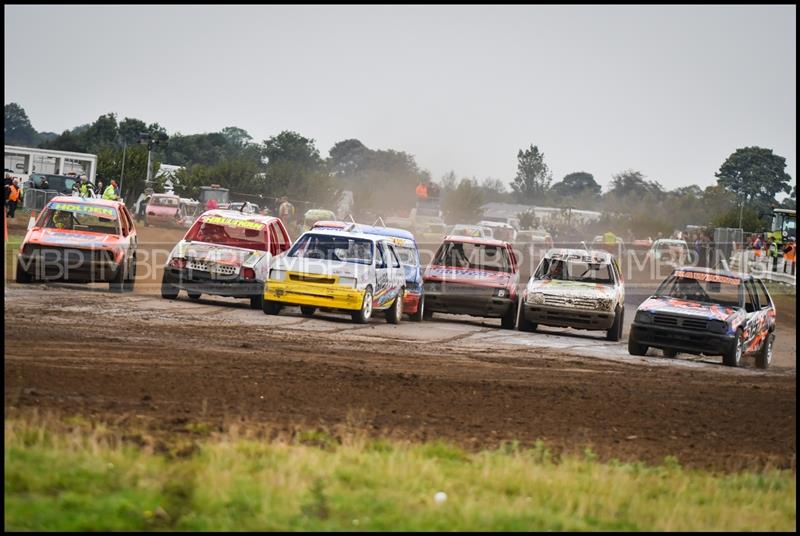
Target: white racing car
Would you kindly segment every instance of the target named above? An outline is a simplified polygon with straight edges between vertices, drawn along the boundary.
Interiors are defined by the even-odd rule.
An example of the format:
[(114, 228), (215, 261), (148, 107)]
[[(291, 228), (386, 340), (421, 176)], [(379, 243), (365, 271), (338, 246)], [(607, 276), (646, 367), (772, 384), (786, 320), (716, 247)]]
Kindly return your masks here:
[(551, 249), (545, 255), (534, 274), (530, 279), (523, 294), (523, 305), (519, 320), (519, 329), (523, 331), (534, 331), (539, 324), (590, 330), (605, 330), (607, 340), (619, 341), (622, 336), (624, 313), (624, 283), (616, 261), (608, 252), (577, 249)]
[[(390, 237), (344, 230), (314, 229), (303, 234), (286, 254), (276, 259), (272, 264), (263, 297), (263, 311), (267, 314), (278, 314), (283, 305), (300, 305), (302, 314), (312, 316), (317, 309), (346, 311), (350, 313), (354, 322), (367, 323), (375, 310), (386, 312), (386, 318), (389, 323), (398, 323), (402, 317), (403, 301), (406, 281), (404, 269)], [(356, 229), (352, 223), (348, 228)]]

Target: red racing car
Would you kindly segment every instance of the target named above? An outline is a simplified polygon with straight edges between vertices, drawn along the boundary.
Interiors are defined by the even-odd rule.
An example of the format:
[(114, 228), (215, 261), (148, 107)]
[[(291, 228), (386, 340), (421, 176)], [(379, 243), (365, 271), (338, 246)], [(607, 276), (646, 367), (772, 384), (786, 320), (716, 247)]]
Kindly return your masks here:
[(26, 235), (21, 246), (17, 264), (16, 281), (20, 283), (29, 283), (36, 280), (86, 283), (91, 282), (108, 282), (112, 291), (133, 291), (136, 263), (137, 236), (132, 217), (124, 204), (120, 201), (60, 196), (54, 198), (48, 203)]
[(506, 242), (487, 238), (456, 236), (447, 236), (423, 275), (425, 301), (424, 316), (427, 320), (435, 312), (451, 313), (493, 318), (501, 318), (501, 326), (505, 329), (515, 329), (517, 310), (517, 289), (519, 280), (518, 265), (512, 246)]

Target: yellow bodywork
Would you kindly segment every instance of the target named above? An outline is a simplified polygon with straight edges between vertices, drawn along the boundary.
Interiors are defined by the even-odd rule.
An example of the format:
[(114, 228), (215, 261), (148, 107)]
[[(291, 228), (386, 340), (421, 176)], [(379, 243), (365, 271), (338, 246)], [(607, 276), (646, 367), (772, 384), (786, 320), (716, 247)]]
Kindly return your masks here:
[(321, 276), (292, 272), (286, 274), (285, 279), (280, 281), (269, 279), (265, 285), (264, 299), (287, 304), (351, 310), (361, 310), (365, 291), (339, 284), (339, 276)]

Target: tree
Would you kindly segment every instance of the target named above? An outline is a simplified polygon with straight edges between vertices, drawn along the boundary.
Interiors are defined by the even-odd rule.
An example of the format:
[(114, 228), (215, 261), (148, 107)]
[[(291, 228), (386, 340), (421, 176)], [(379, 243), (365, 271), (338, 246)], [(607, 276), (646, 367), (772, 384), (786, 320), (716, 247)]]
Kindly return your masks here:
[[(103, 178), (107, 186), (111, 179), (116, 179), (122, 188), (122, 197), (130, 203), (135, 202), (139, 195), (144, 191), (147, 172), (147, 148), (143, 145), (134, 144), (125, 150), (112, 146), (103, 147), (98, 153), (97, 175)], [(152, 169), (157, 170), (162, 163), (155, 157), (152, 163)], [(124, 169), (124, 178), (122, 174), (123, 153), (125, 158)]]
[(613, 176), (610, 185), (610, 189), (607, 195), (620, 199), (641, 198), (648, 196), (661, 197), (664, 192), (662, 186), (656, 181), (648, 181), (641, 172), (632, 170), (626, 170)]
[(518, 170), (515, 178), (511, 185), (513, 191), (521, 197), (523, 202), (531, 203), (536, 199), (541, 197), (548, 191), (552, 179), (552, 175), (548, 167), (544, 162), (544, 156), (535, 145), (531, 145), (527, 150), (520, 150), (517, 155), (518, 161)]
[(758, 206), (768, 208), (778, 193), (791, 191), (791, 176), (785, 172), (786, 158), (773, 154), (773, 150), (754, 146), (738, 149), (728, 157), (715, 175), (718, 180), (718, 184), (734, 192), (743, 203), (754, 202)]
[(5, 104), (4, 111), (5, 115), (4, 132), (4, 137), (5, 143), (10, 145), (33, 146), (38, 142), (38, 134), (31, 124), (27, 114), (23, 108), (17, 103)]
[(225, 138), (230, 146), (241, 149), (251, 142), (252, 138), (246, 130), (233, 126), (231, 127), (226, 127), (222, 129), (221, 133)]
[[(750, 208), (743, 208), (741, 211), (741, 227), (744, 232), (763, 232), (765, 228), (764, 224), (757, 211)], [(712, 227), (718, 227), (739, 228), (740, 214), (740, 209), (734, 208), (713, 218), (711, 223)]]
[(145, 122), (138, 119), (130, 118), (126, 118), (119, 123), (118, 130), (121, 140), (129, 145), (137, 143), (142, 132), (147, 132), (147, 126)]
[(109, 147), (115, 147), (119, 145), (119, 131), (115, 113), (110, 113), (101, 116), (82, 134), (86, 150), (91, 153), (98, 153), (101, 149)]
[(329, 151), (329, 156), (327, 163), (329, 171), (336, 176), (341, 178), (354, 177), (362, 167), (365, 160), (371, 151), (363, 143), (356, 139), (347, 139), (336, 143)]
[(530, 229), (535, 227), (537, 223), (537, 219), (535, 215), (535, 210), (532, 208), (528, 210), (517, 214), (519, 222), (520, 229)]
[(598, 197), (601, 191), (601, 187), (595, 180), (592, 174), (587, 172), (582, 171), (580, 172), (574, 172), (564, 176), (562, 180), (552, 185), (551, 189), (551, 193), (556, 196), (566, 198), (591, 197)]

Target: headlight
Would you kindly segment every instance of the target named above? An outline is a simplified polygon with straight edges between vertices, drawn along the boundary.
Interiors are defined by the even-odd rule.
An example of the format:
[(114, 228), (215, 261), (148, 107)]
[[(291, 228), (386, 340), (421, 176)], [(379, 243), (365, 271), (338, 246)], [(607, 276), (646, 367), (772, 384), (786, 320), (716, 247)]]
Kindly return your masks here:
[(598, 309), (601, 310), (609, 311), (613, 309), (612, 304), (613, 306), (613, 301), (612, 299), (604, 298), (598, 298), (597, 301)]
[(284, 280), (286, 276), (286, 272), (282, 270), (272, 269), (271, 271), (270, 269), (269, 279), (275, 281), (282, 281)]
[(340, 277), (338, 281), (339, 281), (339, 284), (345, 286), (353, 288), (357, 287), (356, 286), (357, 281), (355, 278), (347, 277)]
[(652, 318), (650, 314), (646, 311), (638, 311), (636, 314), (635, 319), (634, 321), (638, 323), (652, 323)]
[(499, 288), (494, 291), (494, 295), (497, 297), (504, 298), (508, 296), (508, 291), (504, 288)]
[(543, 304), (545, 303), (545, 299), (544, 294), (539, 292), (537, 292), (529, 294), (528, 298), (528, 302), (532, 304)]

